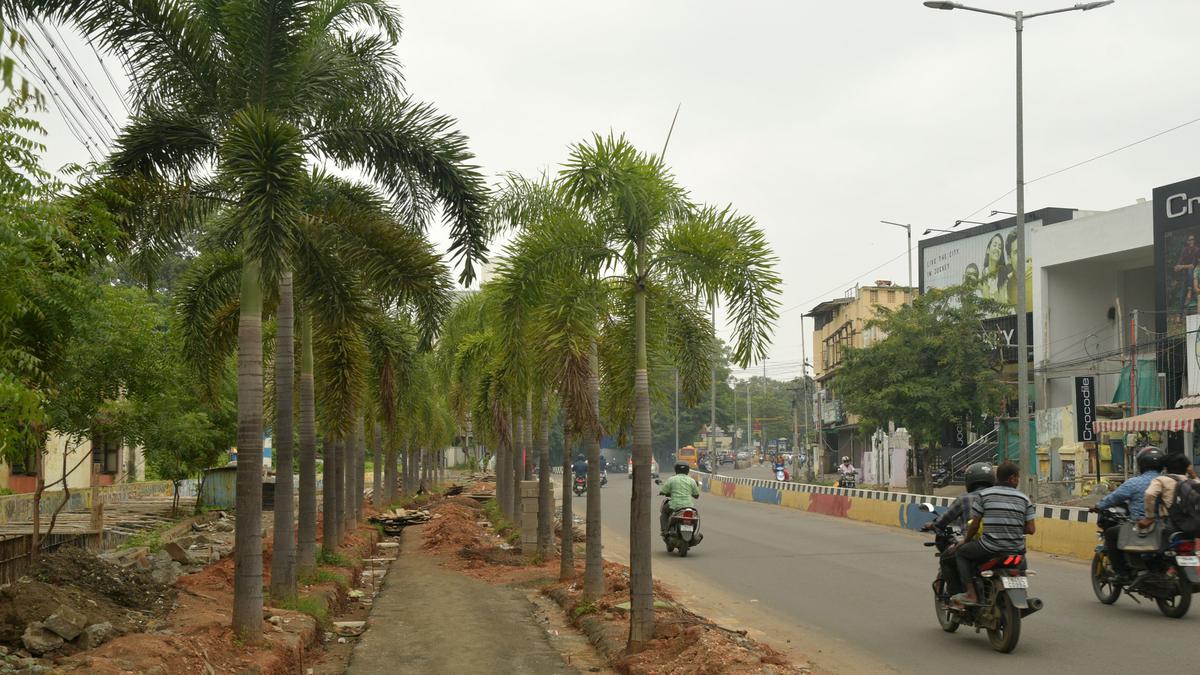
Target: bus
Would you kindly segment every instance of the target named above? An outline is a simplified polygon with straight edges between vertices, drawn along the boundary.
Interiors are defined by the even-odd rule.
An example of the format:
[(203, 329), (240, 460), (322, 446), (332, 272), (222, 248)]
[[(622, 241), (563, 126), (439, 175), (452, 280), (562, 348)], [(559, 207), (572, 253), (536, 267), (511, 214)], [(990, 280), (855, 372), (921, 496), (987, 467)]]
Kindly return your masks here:
[(676, 461), (679, 462), (687, 463), (691, 469), (698, 469), (699, 461), (699, 452), (693, 445), (688, 445), (679, 449), (676, 454)]

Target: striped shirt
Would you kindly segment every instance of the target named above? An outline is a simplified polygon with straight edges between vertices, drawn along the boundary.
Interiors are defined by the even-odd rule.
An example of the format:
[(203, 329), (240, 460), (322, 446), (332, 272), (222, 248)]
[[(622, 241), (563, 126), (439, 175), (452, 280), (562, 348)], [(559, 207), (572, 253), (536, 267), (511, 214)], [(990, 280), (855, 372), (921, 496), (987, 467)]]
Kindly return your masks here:
[(982, 534), (980, 541), (984, 548), (994, 553), (1012, 553), (1025, 550), (1025, 525), (1036, 518), (1034, 506), (1029, 498), (1017, 489), (1004, 485), (987, 488), (979, 492), (971, 505), (971, 513), (974, 518), (982, 518)]

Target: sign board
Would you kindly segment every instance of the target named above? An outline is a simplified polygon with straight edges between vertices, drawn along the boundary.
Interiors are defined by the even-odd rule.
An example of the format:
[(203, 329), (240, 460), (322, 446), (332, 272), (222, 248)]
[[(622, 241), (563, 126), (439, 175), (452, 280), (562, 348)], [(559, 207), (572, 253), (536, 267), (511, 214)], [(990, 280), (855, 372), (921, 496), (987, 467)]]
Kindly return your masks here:
[(1187, 316), (1200, 314), (1200, 230), (1200, 177), (1153, 189), (1154, 252), (1157, 279), (1156, 288), (1156, 331), (1179, 335), (1185, 330)]
[(1075, 392), (1075, 411), (1077, 438), (1078, 442), (1095, 442), (1096, 438), (1094, 423), (1096, 419), (1096, 400), (1095, 379), (1091, 376), (1078, 376), (1074, 378)]
[[(958, 285), (973, 279), (982, 279), (980, 295), (997, 302), (1005, 308), (1004, 314), (1015, 314), (1017, 274), (1023, 273), (1026, 278), (1026, 291), (1027, 307), (1032, 312), (1032, 258), (1027, 247), (1025, 265), (1018, 265), (1016, 258), (1016, 226), (987, 230), (970, 236), (958, 237), (939, 243), (931, 243), (921, 247), (922, 289), (943, 288)], [(1028, 248), (1030, 239), (1027, 235), (1026, 244)]]

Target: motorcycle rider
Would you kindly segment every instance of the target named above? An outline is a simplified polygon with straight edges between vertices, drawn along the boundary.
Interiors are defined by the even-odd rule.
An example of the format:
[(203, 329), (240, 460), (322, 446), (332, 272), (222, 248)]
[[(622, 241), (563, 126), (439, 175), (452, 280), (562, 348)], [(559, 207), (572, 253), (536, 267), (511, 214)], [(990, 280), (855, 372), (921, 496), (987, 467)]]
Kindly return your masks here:
[(670, 498), (662, 504), (660, 511), (660, 534), (666, 536), (670, 517), (674, 511), (694, 505), (693, 498), (699, 498), (700, 494), (698, 484), (688, 474), (690, 467), (686, 462), (679, 462), (674, 465), (675, 475), (662, 483), (659, 494)]
[[(1154, 446), (1147, 446), (1136, 454), (1136, 464), (1139, 475), (1128, 479), (1110, 494), (1095, 505), (1092, 510), (1098, 512), (1112, 506), (1126, 505), (1132, 520), (1141, 520), (1146, 518), (1145, 503), (1144, 497), (1148, 487), (1159, 475), (1165, 458), (1161, 450)], [(1106, 529), (1104, 533), (1104, 542), (1105, 552), (1110, 561), (1118, 582), (1124, 584), (1130, 582), (1130, 569), (1123, 553), (1118, 549), (1118, 538), (1121, 525), (1115, 525)]]
[(1032, 501), (1016, 488), (1019, 483), (1019, 467), (1011, 461), (1004, 461), (996, 468), (996, 485), (980, 491), (971, 503), (971, 520), (964, 536), (964, 543), (957, 547), (956, 554), (959, 576), (966, 591), (950, 597), (952, 605), (975, 604), (977, 600), (973, 580), (977, 565), (992, 558), (1009, 554), (1023, 554), (1025, 550), (1025, 535), (1034, 535), (1036, 514)]
[(841, 485), (842, 481), (841, 479), (850, 478), (857, 482), (857, 470), (852, 464), (849, 456), (843, 456), (841, 459), (841, 463), (837, 468), (837, 472), (839, 476), (839, 485)]
[(1143, 528), (1149, 527), (1157, 518), (1168, 519), (1168, 510), (1174, 499), (1177, 483), (1195, 477), (1194, 469), (1190, 459), (1181, 453), (1167, 455), (1164, 461), (1165, 472), (1153, 480), (1149, 485), (1144, 495), (1144, 506), (1145, 516), (1138, 522), (1138, 526)]
[(578, 477), (582, 476), (586, 479), (588, 469), (588, 465), (583, 454), (578, 454), (572, 466), (572, 471), (574, 476)]
[[(936, 528), (945, 528), (957, 522), (964, 533), (969, 529), (971, 518), (971, 505), (979, 491), (994, 486), (996, 481), (994, 467), (988, 462), (977, 462), (967, 468), (964, 478), (967, 492), (957, 497), (954, 503), (937, 519), (924, 524), (921, 529), (926, 531)], [(957, 567), (956, 550), (960, 542), (940, 554), (941, 577), (946, 581), (950, 595), (958, 594), (964, 591)]]

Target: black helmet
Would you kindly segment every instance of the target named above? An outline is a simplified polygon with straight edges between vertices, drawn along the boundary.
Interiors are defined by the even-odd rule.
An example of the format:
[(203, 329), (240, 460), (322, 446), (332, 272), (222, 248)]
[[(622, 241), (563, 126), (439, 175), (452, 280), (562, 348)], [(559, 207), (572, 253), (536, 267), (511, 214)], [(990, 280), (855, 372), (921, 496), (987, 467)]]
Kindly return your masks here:
[(1164, 453), (1155, 446), (1147, 446), (1138, 452), (1136, 456), (1136, 463), (1139, 473), (1143, 473), (1149, 471), (1158, 471), (1162, 468), (1165, 458)]
[(685, 462), (677, 462), (674, 466), (674, 470), (676, 474), (686, 474), (690, 471), (690, 466)]
[(576, 461), (586, 461), (585, 456), (582, 454), (578, 454), (576, 457)]
[(964, 481), (968, 492), (973, 492), (978, 489), (985, 487), (990, 487), (995, 485), (995, 474), (994, 467), (988, 462), (979, 462), (969, 465), (965, 472)]

